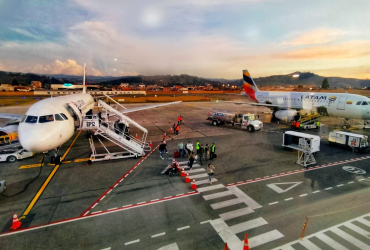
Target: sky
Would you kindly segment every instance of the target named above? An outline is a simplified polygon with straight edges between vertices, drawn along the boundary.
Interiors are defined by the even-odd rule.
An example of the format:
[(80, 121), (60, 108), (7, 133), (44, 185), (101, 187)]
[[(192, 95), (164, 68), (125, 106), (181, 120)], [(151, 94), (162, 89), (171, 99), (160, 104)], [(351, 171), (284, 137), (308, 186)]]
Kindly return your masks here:
[(253, 78), (281, 74), (287, 74), (297, 71), (308, 71), (324, 76), (335, 76), (365, 79), (370, 78), (370, 34), (368, 26), (370, 22), (370, 0), (314, 0), (308, 1), (286, 0), (169, 0), (162, 1), (146, 0), (0, 0), (0, 71), (29, 72), (41, 74), (62, 74), (83, 75), (83, 64), (87, 63), (87, 74), (99, 76), (153, 75), (158, 74), (185, 74), (210, 78), (241, 79), (242, 69), (248, 69)]

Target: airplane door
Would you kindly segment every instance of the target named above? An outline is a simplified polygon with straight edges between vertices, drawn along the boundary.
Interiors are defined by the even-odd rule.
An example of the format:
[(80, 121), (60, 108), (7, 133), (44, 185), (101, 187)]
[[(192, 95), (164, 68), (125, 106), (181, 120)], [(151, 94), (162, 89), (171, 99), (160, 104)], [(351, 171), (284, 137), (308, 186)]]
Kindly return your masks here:
[(72, 103), (68, 103), (67, 105), (72, 109), (73, 113), (77, 116), (79, 124), (79, 127), (81, 127), (82, 121), (82, 116), (81, 112), (77, 107), (76, 105)]
[(337, 109), (340, 110), (345, 110), (345, 106), (347, 97), (340, 97), (338, 103)]

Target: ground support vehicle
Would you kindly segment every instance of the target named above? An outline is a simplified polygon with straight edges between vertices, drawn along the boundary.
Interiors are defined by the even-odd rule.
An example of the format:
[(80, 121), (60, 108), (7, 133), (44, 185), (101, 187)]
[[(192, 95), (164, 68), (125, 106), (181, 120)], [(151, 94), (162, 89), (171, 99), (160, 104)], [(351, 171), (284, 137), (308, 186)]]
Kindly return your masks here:
[(352, 150), (357, 152), (366, 153), (369, 147), (368, 142), (368, 136), (352, 133), (341, 131), (331, 131), (330, 133), (329, 131), (329, 135), (328, 142), (329, 140), (329, 145), (335, 145), (333, 144), (341, 145), (347, 147), (352, 148)]
[(30, 152), (22, 148), (18, 149), (12, 148), (10, 149), (5, 149), (1, 151), (0, 152), (0, 162), (4, 162), (5, 161), (13, 163), (14, 162), (20, 159), (28, 158), (33, 156), (36, 153)]
[(255, 120), (255, 115), (253, 114), (243, 114), (235, 112), (227, 111), (208, 111), (207, 114), (208, 115), (207, 120), (211, 121), (214, 126), (216, 126), (220, 124), (229, 124), (232, 126), (239, 125), (242, 129), (246, 129), (250, 132), (252, 132), (260, 130), (263, 128), (263, 124), (260, 120)]

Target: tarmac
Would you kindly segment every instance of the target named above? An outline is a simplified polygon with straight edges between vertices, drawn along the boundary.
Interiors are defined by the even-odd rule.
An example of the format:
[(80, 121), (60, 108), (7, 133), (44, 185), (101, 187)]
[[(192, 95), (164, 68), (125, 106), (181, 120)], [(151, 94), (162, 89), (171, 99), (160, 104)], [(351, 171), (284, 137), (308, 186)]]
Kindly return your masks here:
[[(148, 141), (153, 142), (153, 150), (141, 159), (132, 158), (86, 164), (91, 153), (86, 132), (76, 133), (60, 150), (61, 154), (71, 147), (62, 164), (57, 168), (47, 162), (40, 168), (41, 154), (13, 163), (0, 163), (0, 179), (8, 181), (5, 195), (11, 196), (23, 190), (26, 185), (40, 173), (25, 191), (13, 197), (0, 196), (0, 245), (5, 249), (224, 249), (225, 241), (232, 250), (242, 249), (246, 232), (251, 249), (370, 249), (370, 199), (368, 195), (370, 183), (369, 154), (354, 153), (346, 148), (329, 146), (327, 139), (329, 131), (342, 125), (341, 119), (322, 117), (320, 133), (312, 130), (307, 133), (321, 136), (320, 152), (314, 155), (317, 163), (306, 169), (296, 163), (298, 155), (297, 151), (284, 149), (282, 145), (283, 132), (288, 130), (287, 124), (270, 123), (269, 109), (264, 108), (218, 102), (186, 103), (135, 112), (128, 115), (149, 130)], [(185, 178), (160, 174), (171, 160), (179, 142), (193, 141), (194, 145), (197, 139), (202, 144), (216, 143), (217, 159), (205, 161), (200, 165), (196, 162), (190, 174), (191, 180), (195, 179), (198, 189), (192, 190), (189, 183), (184, 182)], [(262, 131), (248, 132), (240, 128), (226, 125), (214, 126), (206, 119), (208, 110), (231, 110), (257, 114), (264, 125)], [(157, 147), (165, 131), (168, 135), (166, 160), (161, 160)], [(29, 207), (30, 211), (22, 220), (21, 229), (10, 231), (13, 213), (21, 217)], [(169, 132), (178, 115), (183, 115), (185, 124), (181, 127), (178, 137)], [(209, 162), (216, 167), (213, 185), (210, 186), (205, 170)], [(0, 112), (26, 112), (27, 105), (20, 109), (4, 108)], [(370, 135), (369, 129), (358, 129), (351, 132)], [(308, 216), (307, 227), (301, 241), (302, 226)], [(187, 158), (178, 158), (180, 165), (186, 167)], [(41, 193), (40, 189), (49, 177), (50, 181)], [(37, 194), (41, 195), (30, 209), (30, 205)], [(133, 104), (126, 107), (138, 106), (150, 104)], [(362, 170), (354, 173), (353, 168)], [(97, 143), (98, 151), (103, 149)]]

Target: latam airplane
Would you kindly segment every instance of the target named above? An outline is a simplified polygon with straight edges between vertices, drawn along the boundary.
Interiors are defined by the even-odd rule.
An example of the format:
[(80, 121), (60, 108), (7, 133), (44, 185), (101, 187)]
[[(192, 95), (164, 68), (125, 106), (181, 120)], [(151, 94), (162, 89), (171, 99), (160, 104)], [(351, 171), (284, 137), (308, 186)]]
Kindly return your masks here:
[(273, 112), (273, 117), (274, 117), (280, 120), (291, 121), (300, 117), (299, 110), (303, 110), (308, 112), (315, 111), (319, 111), (328, 116), (343, 118), (347, 121), (350, 119), (363, 120), (370, 120), (370, 98), (363, 96), (353, 94), (341, 93), (325, 93), (303, 92), (289, 92), (267, 91), (260, 91), (247, 70), (243, 70), (243, 85), (245, 92), (256, 103), (236, 103), (239, 104), (248, 104), (256, 106), (264, 106), (270, 108)]
[[(57, 155), (59, 148), (72, 137), (75, 131), (75, 120), (79, 119), (90, 110), (93, 110), (95, 103), (94, 99), (90, 94), (86, 93), (85, 79), (86, 69), (85, 65), (83, 84), (83, 89), (82, 93), (48, 98), (40, 101), (32, 105), (28, 110), (25, 115), (19, 114), (14, 114), (0, 113), (0, 118), (6, 118), (14, 120), (6, 126), (0, 129), (0, 135), (6, 135), (13, 134), (18, 132), (19, 141), (23, 148), (31, 152), (39, 153), (44, 152), (54, 152), (56, 158), (60, 159), (60, 155)], [(138, 107), (121, 111), (123, 113), (128, 113), (173, 104), (180, 103), (181, 101), (175, 102)]]

